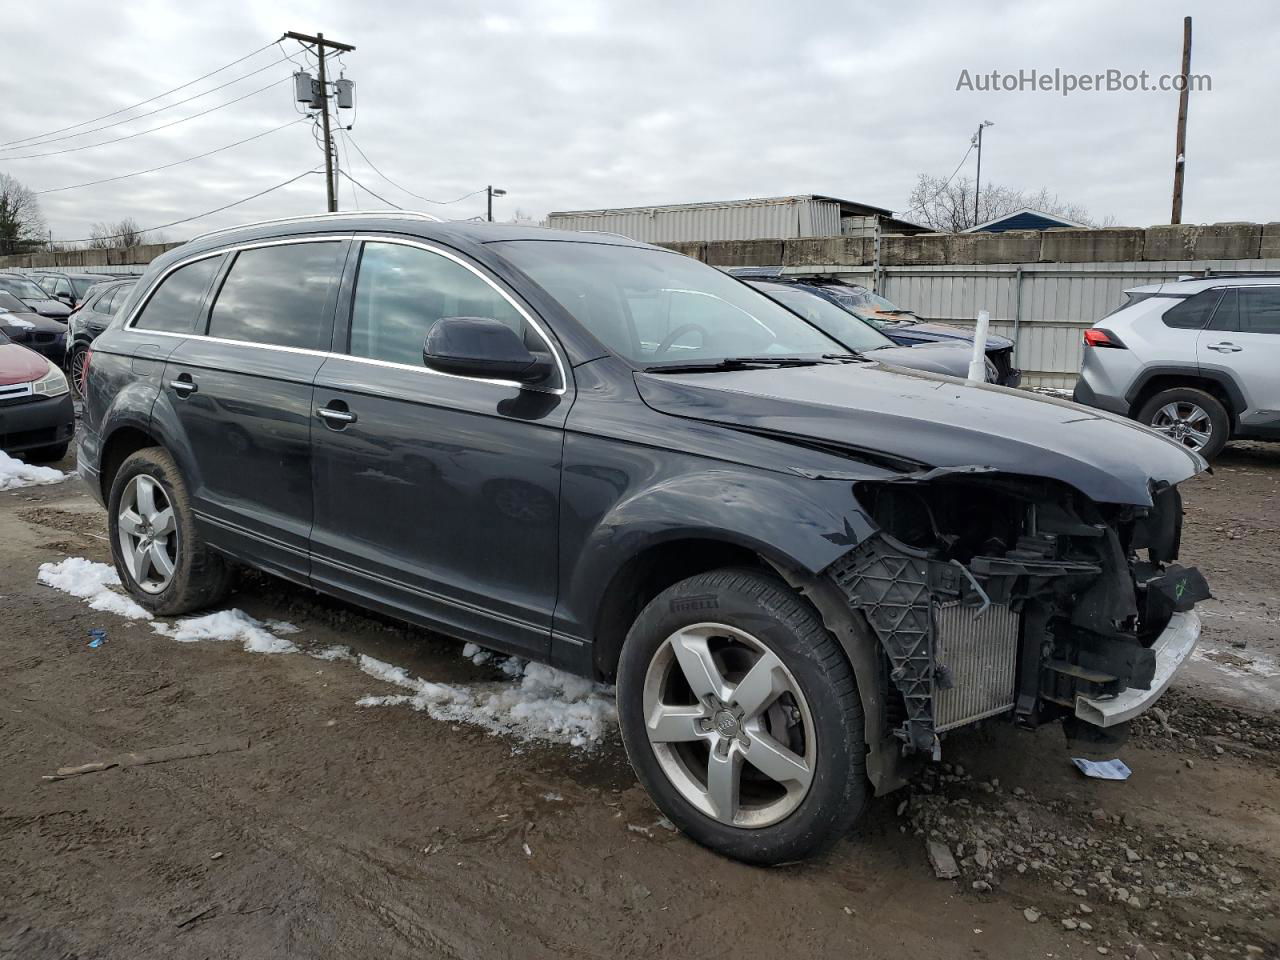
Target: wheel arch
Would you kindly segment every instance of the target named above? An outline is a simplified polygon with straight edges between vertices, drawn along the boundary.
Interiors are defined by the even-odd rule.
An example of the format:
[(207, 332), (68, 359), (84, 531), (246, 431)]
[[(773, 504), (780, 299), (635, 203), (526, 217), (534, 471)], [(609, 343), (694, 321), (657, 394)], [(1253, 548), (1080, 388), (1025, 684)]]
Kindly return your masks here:
[(1248, 408), (1241, 386), (1230, 373), (1202, 368), (1178, 367), (1153, 367), (1143, 371), (1142, 375), (1126, 395), (1130, 418), (1136, 419), (1141, 408), (1156, 394), (1164, 390), (1178, 388), (1200, 389), (1208, 393), (1224, 405), (1230, 420), (1233, 432), (1238, 428), (1240, 414)]
[(99, 460), (99, 484), (104, 504), (109, 500), (115, 476), (127, 458), (139, 450), (164, 445), (146, 426), (134, 421), (126, 421), (116, 426), (104, 439)]

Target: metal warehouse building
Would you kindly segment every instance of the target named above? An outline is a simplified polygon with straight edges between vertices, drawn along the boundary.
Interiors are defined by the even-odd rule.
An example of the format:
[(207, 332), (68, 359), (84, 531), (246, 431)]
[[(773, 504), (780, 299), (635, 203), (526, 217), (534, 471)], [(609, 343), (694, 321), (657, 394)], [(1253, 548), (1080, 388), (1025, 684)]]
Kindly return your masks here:
[(552, 228), (616, 233), (643, 242), (661, 243), (846, 236), (874, 236), (878, 228), (881, 233), (908, 234), (928, 232), (927, 228), (894, 218), (891, 210), (822, 195), (805, 195), (781, 197), (640, 207), (552, 212), (546, 224)]

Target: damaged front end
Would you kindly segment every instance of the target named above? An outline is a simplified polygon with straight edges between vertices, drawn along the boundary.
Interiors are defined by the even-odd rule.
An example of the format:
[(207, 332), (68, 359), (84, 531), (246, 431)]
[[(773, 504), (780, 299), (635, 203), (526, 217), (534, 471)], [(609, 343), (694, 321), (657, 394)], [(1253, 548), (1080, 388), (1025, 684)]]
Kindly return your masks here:
[(882, 648), (884, 726), (901, 744), (901, 754), (940, 757), (940, 734), (1003, 713), (1026, 727), (1059, 718), (1101, 727), (1119, 726), (1154, 702), (1199, 638), (1199, 623), (1191, 607), (1210, 593), (1198, 570), (1177, 566), (1183, 506), (1176, 486), (1153, 483), (1150, 506), (1100, 504), (1058, 481), (992, 473), (950, 473), (854, 484), (859, 504), (878, 530), (825, 572), (847, 604), (863, 612)]

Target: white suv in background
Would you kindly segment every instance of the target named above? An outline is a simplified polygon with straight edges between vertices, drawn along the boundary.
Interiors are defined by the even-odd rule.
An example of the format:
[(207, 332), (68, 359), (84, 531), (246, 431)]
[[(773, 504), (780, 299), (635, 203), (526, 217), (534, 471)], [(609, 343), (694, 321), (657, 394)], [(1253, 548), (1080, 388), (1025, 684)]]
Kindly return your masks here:
[(1222, 276), (1135, 287), (1127, 291), (1127, 302), (1085, 332), (1084, 360), (1073, 398), (1078, 402), (1128, 416), (1186, 445), (1207, 458), (1213, 458), (1231, 438), (1280, 440), (1280, 275)]

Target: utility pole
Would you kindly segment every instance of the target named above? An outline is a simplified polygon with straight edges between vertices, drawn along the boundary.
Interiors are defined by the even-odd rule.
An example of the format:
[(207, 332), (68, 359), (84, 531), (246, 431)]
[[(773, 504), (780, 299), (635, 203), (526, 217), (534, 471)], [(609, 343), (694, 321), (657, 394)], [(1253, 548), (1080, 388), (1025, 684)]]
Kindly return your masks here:
[(992, 121), (985, 120), (980, 123), (976, 133), (977, 161), (975, 180), (974, 221), (974, 227), (980, 222), (979, 217), (979, 200), (981, 167), (982, 147), (983, 129), (988, 126), (994, 125)]
[(1192, 31), (1192, 17), (1186, 16), (1183, 22), (1183, 48), (1181, 66), (1181, 86), (1177, 121), (1176, 150), (1172, 203), (1171, 224), (1180, 224), (1182, 215), (1186, 142), (1186, 129), (1189, 101), (1189, 85)]
[(500, 197), (506, 195), (506, 190), (494, 187), (490, 185), (486, 187), (487, 197), (487, 222), (493, 222), (493, 198), (496, 196)]
[(322, 122), (325, 153), (327, 207), (329, 212), (337, 212), (337, 193), (334, 169), (334, 146), (331, 135), (326, 65), (326, 50), (331, 49), (340, 52), (353, 52), (356, 48), (352, 45), (325, 39), (323, 33), (318, 33), (314, 36), (288, 31), (283, 36), (315, 47), (318, 63), (320, 109), (322, 114)]

